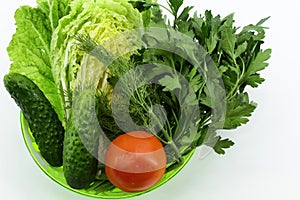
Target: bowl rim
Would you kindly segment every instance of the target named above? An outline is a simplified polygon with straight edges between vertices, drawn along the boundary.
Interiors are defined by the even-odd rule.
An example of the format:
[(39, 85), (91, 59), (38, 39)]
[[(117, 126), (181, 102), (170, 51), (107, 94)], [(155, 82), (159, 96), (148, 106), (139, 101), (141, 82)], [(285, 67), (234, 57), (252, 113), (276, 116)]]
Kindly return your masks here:
[[(136, 192), (132, 193), (126, 192), (120, 190), (120, 192), (124, 193), (124, 195), (116, 196), (105, 196), (105, 192), (101, 192), (97, 194), (87, 193), (86, 190), (82, 189), (78, 190), (79, 189), (74, 189), (54, 177), (51, 172), (47, 171), (42, 165), (39, 160), (37, 156), (40, 156), (40, 159), (43, 159), (39, 152), (35, 151), (35, 150), (32, 145), (32, 144), (36, 142), (32, 141), (30, 143), (29, 139), (34, 140), (27, 121), (21, 110), (20, 115), (20, 121), (22, 134), (26, 147), (30, 154), (32, 158), (37, 165), (43, 172), (46, 175), (55, 182), (59, 185), (64, 187), (66, 189), (74, 192), (81, 195), (88, 197), (96, 198), (101, 199), (121, 199), (134, 197), (139, 196), (143, 194), (148, 193), (160, 187), (166, 183), (178, 174), (184, 167), (189, 161), (193, 155), (195, 151), (195, 148), (191, 150), (188, 154), (183, 156), (184, 160), (182, 164), (176, 168), (169, 171), (165, 173), (161, 180), (158, 183), (152, 187), (146, 190), (140, 192)], [(44, 161), (48, 166), (54, 169), (64, 168), (62, 167), (53, 167), (49, 165), (46, 161)], [(115, 188), (118, 190), (120, 189)]]

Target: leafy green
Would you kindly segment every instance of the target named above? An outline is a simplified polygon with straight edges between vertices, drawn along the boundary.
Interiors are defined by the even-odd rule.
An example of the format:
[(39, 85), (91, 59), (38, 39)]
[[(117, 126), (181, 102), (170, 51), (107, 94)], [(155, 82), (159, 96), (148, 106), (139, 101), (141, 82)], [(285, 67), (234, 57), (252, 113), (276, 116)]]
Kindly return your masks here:
[(230, 15), (225, 18), (224, 26), (223, 24), (220, 28), (220, 39), (221, 37), (220, 45), (221, 49), (227, 54), (234, 60), (235, 58), (235, 45), (236, 41), (235, 30), (233, 27), (233, 14)]
[(50, 23), (50, 26), (53, 33), (54, 31), (58, 25), (60, 19), (64, 16), (68, 14), (70, 10), (70, 4), (71, 0), (58, 0), (60, 1), (54, 0), (37, 0), (37, 3), (39, 8), (46, 16)]
[(250, 85), (252, 87), (256, 87), (264, 81), (264, 79), (259, 76), (258, 72), (264, 69), (268, 66), (268, 63), (266, 62), (270, 57), (271, 51), (272, 50), (268, 49), (263, 51), (262, 50), (258, 52), (256, 56), (254, 57), (252, 61), (249, 65), (242, 79), (241, 83), (244, 88), (246, 85)]
[(226, 116), (224, 125), (224, 129), (232, 129), (237, 127), (243, 124), (245, 124), (250, 120), (246, 117), (250, 117), (252, 112), (254, 111), (256, 107), (256, 103), (252, 102), (249, 101), (249, 98), (247, 93), (241, 93), (234, 96), (234, 97), (227, 101)]
[(213, 146), (213, 150), (214, 149), (216, 153), (221, 154), (225, 154), (225, 153), (224, 149), (227, 148), (229, 148), (234, 145), (234, 141), (233, 143), (232, 141), (228, 139), (224, 139), (222, 140), (220, 136), (219, 136), (217, 141), (215, 145)]
[[(268, 66), (267, 60), (270, 59), (271, 49), (262, 50), (261, 46), (264, 42), (266, 28), (263, 25), (269, 17), (262, 19), (256, 24), (250, 24), (240, 29), (235, 27), (234, 18), (234, 14), (230, 14), (222, 19), (220, 15), (213, 16), (212, 12), (208, 10), (202, 16), (195, 13), (192, 16), (189, 14), (193, 7), (189, 6), (181, 8), (184, 2), (180, 0), (168, 1), (170, 9), (165, 9), (173, 14), (174, 18), (174, 23), (172, 27), (160, 21), (152, 26), (173, 29), (191, 37), (208, 52), (212, 60), (216, 65), (222, 80), (214, 85), (213, 89), (220, 92), (222, 87), (226, 90), (226, 114), (212, 112), (212, 103), (216, 104), (217, 100), (211, 103), (212, 99), (219, 99), (216, 97), (212, 98), (210, 91), (208, 89), (206, 73), (200, 75), (191, 64), (183, 60), (179, 56), (184, 52), (188, 54), (190, 58), (196, 57), (190, 46), (192, 45), (185, 41), (181, 42), (180, 38), (176, 37), (177, 33), (168, 32), (168, 38), (162, 38), (163, 34), (159, 33), (152, 35), (150, 41), (154, 42), (159, 41), (158, 43), (166, 49), (171, 49), (170, 44), (177, 44), (173, 49), (181, 49), (175, 53), (176, 54), (156, 49), (146, 49), (143, 53), (142, 57), (144, 63), (161, 63), (175, 69), (185, 76), (197, 95), (201, 112), (198, 134), (194, 143), (197, 146), (204, 144), (211, 146), (217, 153), (224, 154), (224, 149), (234, 145), (229, 139), (223, 139), (217, 135), (214, 127), (218, 127), (218, 124), (224, 124), (223, 129), (233, 129), (248, 122), (249, 118), (256, 107), (256, 103), (250, 101), (248, 95), (245, 91), (245, 87), (258, 87), (264, 80), (259, 73)], [(178, 83), (166, 75), (162, 81), (176, 88)], [(206, 68), (211, 68), (207, 59)], [(171, 37), (175, 37), (175, 41), (170, 41)], [(219, 120), (211, 122), (214, 118)], [(182, 10), (180, 14), (178, 10)]]
[[(106, 74), (102, 73), (107, 69), (94, 59), (89, 57), (84, 52), (77, 48), (77, 43), (75, 35), (89, 33), (90, 37), (94, 40), (104, 45), (110, 51), (117, 54), (122, 52), (129, 46), (125, 44), (117, 46), (113, 44), (117, 41), (106, 42), (110, 38), (116, 36), (124, 31), (140, 27), (142, 26), (141, 17), (139, 11), (133, 8), (131, 4), (121, 0), (109, 0), (105, 1), (101, 0), (93, 1), (95, 0), (76, 0), (72, 2), (70, 14), (61, 19), (57, 28), (54, 33), (55, 36), (51, 43), (51, 51), (52, 65), (55, 66), (52, 70), (55, 82), (59, 86), (60, 90), (72, 94), (74, 89), (78, 75), (83, 65), (89, 65), (89, 71), (85, 70), (83, 74), (86, 76), (79, 79), (83, 80), (86, 78), (99, 80), (101, 76), (100, 82), (106, 78)], [(66, 95), (63, 96), (65, 106), (66, 105), (70, 105), (71, 99)], [(106, 93), (110, 90), (105, 84), (101, 84)], [(69, 106), (66, 106), (66, 111), (68, 117)]]
[(45, 15), (40, 10), (36, 8), (32, 8), (28, 6), (23, 6), (16, 11), (15, 15), (17, 30), (12, 39), (8, 47), (8, 53), (12, 62), (11, 70), (18, 70), (18, 68), (23, 68), (35, 66), (38, 70), (41, 75), (44, 76), (51, 81), (52, 77), (51, 70), (49, 54), (50, 50), (49, 46), (51, 39), (51, 33), (49, 28), (49, 23), (47, 23)]
[(182, 5), (183, 4), (183, 0), (168, 0), (168, 4), (171, 9), (173, 15), (177, 18), (177, 16), (179, 9)]
[(53, 31), (57, 26), (59, 18), (63, 17), (64, 15), (68, 13), (68, 1), (61, 1), (53, 0), (49, 1), (43, 0), (39, 0), (37, 9), (27, 6), (21, 6), (15, 13), (15, 17), (17, 29), (7, 49), (11, 62), (10, 72), (19, 73), (24, 75), (30, 79), (39, 87), (46, 97), (48, 99), (58, 115), (60, 120), (64, 119), (63, 104), (59, 95), (60, 95), (58, 91), (52, 75), (52, 69), (50, 54), (50, 45), (52, 38)]

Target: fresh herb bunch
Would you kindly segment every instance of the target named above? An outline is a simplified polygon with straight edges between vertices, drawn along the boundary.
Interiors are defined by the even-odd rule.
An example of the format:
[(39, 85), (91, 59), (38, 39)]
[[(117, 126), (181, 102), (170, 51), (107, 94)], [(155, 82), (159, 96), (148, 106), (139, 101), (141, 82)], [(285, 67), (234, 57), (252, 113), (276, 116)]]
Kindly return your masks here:
[[(177, 31), (193, 38), (195, 42), (202, 46), (208, 53), (213, 60), (218, 69), (224, 83), (226, 94), (226, 114), (223, 129), (234, 129), (248, 122), (251, 115), (257, 106), (255, 102), (249, 100), (249, 96), (245, 88), (248, 86), (254, 88), (258, 87), (265, 79), (261, 77), (260, 72), (268, 66), (267, 60), (271, 57), (271, 49), (262, 50), (262, 45), (264, 42), (266, 28), (262, 24), (269, 19), (269, 17), (262, 19), (256, 25), (251, 24), (240, 29), (234, 26), (234, 15), (231, 14), (223, 18), (219, 15), (213, 16), (212, 12), (208, 10), (202, 15), (195, 14), (191, 16), (190, 13), (194, 6), (189, 6), (182, 8), (183, 0), (169, 0), (168, 3), (170, 9), (164, 8), (173, 15), (173, 24), (166, 20), (166, 16), (154, 15), (149, 26), (153, 26), (165, 28), (172, 28)], [(141, 58), (143, 62), (148, 63), (152, 61), (164, 63), (182, 73), (198, 90), (199, 104), (201, 110), (205, 108), (205, 114), (202, 113), (200, 118), (207, 122), (201, 126), (201, 130), (198, 130), (200, 138), (196, 143), (196, 147), (203, 144), (211, 145), (217, 153), (221, 154), (225, 153), (224, 149), (233, 145), (234, 143), (228, 139), (223, 139), (215, 133), (211, 133), (215, 139), (206, 139), (212, 136), (206, 136), (206, 131), (209, 125), (209, 120), (211, 117), (211, 105), (209, 105), (209, 96), (203, 88), (205, 83), (202, 77), (195, 73), (192, 66), (187, 62), (170, 52), (160, 52), (151, 50), (142, 51)], [(150, 4), (145, 1), (138, 1), (136, 8), (144, 12), (145, 9), (152, 5), (152, 10), (156, 13), (161, 13), (160, 9), (165, 7), (157, 4)], [(184, 43), (177, 43), (177, 47), (188, 50)]]
[[(142, 13), (151, 11), (151, 18), (145, 18), (144, 21), (149, 20), (148, 27), (159, 27), (174, 31), (168, 31), (169, 38), (166, 40), (156, 37), (160, 44), (168, 46), (171, 40), (177, 40), (176, 47), (188, 53), (190, 57), (196, 56), (184, 42), (175, 37), (177, 32), (187, 35), (192, 38), (194, 42), (203, 47), (217, 67), (224, 84), (219, 84), (225, 88), (226, 108), (226, 113), (224, 113), (223, 129), (234, 129), (248, 122), (249, 118), (256, 107), (256, 103), (250, 100), (246, 90), (246, 86), (257, 87), (265, 80), (260, 75), (260, 71), (266, 68), (269, 63), (265, 62), (270, 58), (271, 49), (262, 50), (261, 46), (265, 35), (265, 29), (262, 25), (268, 18), (263, 19), (254, 25), (249, 25), (239, 30), (234, 25), (233, 13), (222, 19), (220, 15), (214, 16), (211, 11), (206, 11), (203, 16), (196, 13), (191, 17), (192, 6), (182, 8), (183, 0), (168, 0), (169, 9), (153, 2), (139, 1), (131, 1), (132, 5)], [(197, 105), (200, 109), (200, 118), (194, 121), (186, 115), (184, 120), (182, 121), (179, 99), (168, 89), (186, 91), (188, 87), (179, 86), (180, 77), (169, 73), (159, 72), (159, 86), (146, 84), (138, 88), (134, 88), (130, 85), (124, 84), (124, 91), (135, 90), (132, 94), (129, 108), (130, 116), (137, 124), (145, 126), (149, 125), (152, 105), (162, 105), (166, 112), (159, 112), (161, 116), (155, 113), (159, 121), (167, 120), (157, 135), (165, 145), (171, 144), (172, 150), (168, 160), (181, 163), (181, 156), (189, 152), (196, 147), (204, 144), (210, 146), (219, 154), (225, 154), (225, 149), (230, 147), (235, 143), (229, 139), (224, 139), (217, 135), (217, 129), (208, 130), (212, 122), (213, 114), (210, 95), (206, 87), (206, 78), (196, 70), (193, 64), (174, 53), (162, 50), (142, 48), (138, 54), (132, 55), (129, 61), (122, 59), (121, 65), (111, 64), (110, 80), (114, 80), (114, 83), (124, 75), (116, 70), (127, 66), (125, 71), (132, 69), (137, 65), (148, 64), (161, 64), (167, 66), (183, 75), (188, 81), (197, 97)], [(173, 24), (167, 21), (167, 17), (162, 15), (162, 7), (174, 15)], [(81, 41), (82, 47), (94, 44), (93, 50), (102, 47), (88, 40)], [(198, 130), (191, 130), (183, 124), (188, 124), (188, 120), (197, 125)], [(93, 51), (94, 55), (101, 61), (105, 57), (101, 51)], [(175, 135), (182, 127), (189, 131), (180, 130), (183, 132)], [(187, 93), (181, 94), (182, 98), (186, 98)], [(193, 110), (188, 111), (193, 117)], [(109, 132), (119, 132), (117, 129)], [(188, 104), (194, 104), (191, 100)], [(163, 125), (159, 123), (155, 126)], [(115, 63), (121, 62), (117, 60)]]

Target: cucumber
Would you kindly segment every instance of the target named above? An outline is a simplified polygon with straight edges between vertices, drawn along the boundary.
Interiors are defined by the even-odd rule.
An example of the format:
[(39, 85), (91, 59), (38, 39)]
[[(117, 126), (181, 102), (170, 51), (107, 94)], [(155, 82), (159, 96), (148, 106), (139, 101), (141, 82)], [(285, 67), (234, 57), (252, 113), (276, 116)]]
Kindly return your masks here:
[(58, 167), (62, 165), (62, 155), (64, 135), (64, 129), (61, 122), (58, 117), (55, 111), (41, 90), (29, 79), (25, 76), (20, 74), (14, 73), (10, 73), (4, 76), (4, 84), (7, 90), (20, 108), (25, 118), (28, 122), (29, 127), (32, 133), (36, 143), (38, 145), (40, 152), (43, 157), (51, 166)]
[(65, 135), (63, 153), (63, 165), (64, 175), (69, 186), (75, 189), (80, 189), (87, 188), (94, 180), (97, 172), (97, 168), (98, 162), (96, 158), (97, 154), (99, 135), (100, 134), (99, 125), (97, 117), (98, 104), (96, 92), (92, 90), (86, 90), (73, 97), (72, 102), (72, 112), (70, 117), (67, 122), (66, 134)]

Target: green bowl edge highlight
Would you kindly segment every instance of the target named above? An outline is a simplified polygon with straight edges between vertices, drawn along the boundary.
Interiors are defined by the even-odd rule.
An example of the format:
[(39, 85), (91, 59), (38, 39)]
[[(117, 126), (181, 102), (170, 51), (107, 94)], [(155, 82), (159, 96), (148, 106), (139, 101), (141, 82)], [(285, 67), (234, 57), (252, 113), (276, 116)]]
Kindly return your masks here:
[(22, 112), (20, 112), (20, 119), (22, 134), (27, 148), (31, 156), (40, 169), (49, 177), (54, 181), (65, 188), (76, 193), (89, 197), (95, 198), (106, 199), (121, 199), (133, 197), (141, 195), (149, 192), (161, 186), (167, 182), (171, 179), (178, 173), (182, 170), (182, 168), (186, 165), (193, 155), (195, 151), (195, 149), (188, 154), (184, 156), (184, 160), (183, 164), (176, 168), (170, 171), (166, 172), (160, 181), (154, 186), (147, 190), (139, 192), (131, 193), (125, 192), (117, 188), (107, 191), (102, 192), (95, 194), (92, 190), (88, 191), (88, 189), (79, 189), (81, 190), (71, 188), (66, 182), (63, 173), (63, 167), (53, 167), (48, 164), (42, 157), (39, 153), (39, 151), (28, 125), (28, 124)]

